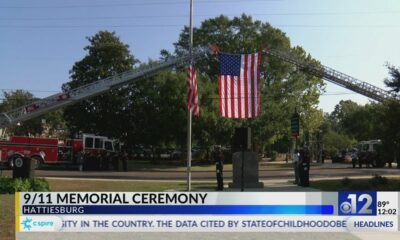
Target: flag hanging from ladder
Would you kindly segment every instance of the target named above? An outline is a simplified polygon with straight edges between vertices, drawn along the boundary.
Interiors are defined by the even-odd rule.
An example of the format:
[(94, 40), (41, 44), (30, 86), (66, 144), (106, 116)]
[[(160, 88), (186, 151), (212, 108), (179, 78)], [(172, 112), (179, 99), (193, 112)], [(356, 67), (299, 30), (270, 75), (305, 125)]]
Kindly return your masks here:
[(260, 67), (261, 53), (245, 54), (229, 54), (219, 53), (219, 72), (218, 79), (219, 101), (219, 110), (222, 117), (233, 118), (250, 118), (257, 117), (260, 112)]
[(189, 66), (188, 70), (187, 83), (187, 105), (188, 111), (192, 112), (194, 116), (199, 116), (199, 107), (198, 96), (197, 87), (196, 72), (195, 68), (192, 63)]

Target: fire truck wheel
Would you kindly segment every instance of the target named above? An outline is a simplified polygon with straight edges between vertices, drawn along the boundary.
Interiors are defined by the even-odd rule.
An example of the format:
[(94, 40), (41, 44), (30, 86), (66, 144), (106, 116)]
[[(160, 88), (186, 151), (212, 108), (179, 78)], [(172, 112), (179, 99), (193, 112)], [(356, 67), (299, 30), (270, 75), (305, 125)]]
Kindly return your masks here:
[(15, 157), (14, 155), (13, 162), (13, 169), (14, 167), (19, 168), (23, 166), (23, 161), (22, 157), (21, 157), (17, 155)]
[(32, 163), (34, 164), (34, 168), (36, 169), (40, 169), (42, 166), (43, 165), (42, 160), (40, 157), (34, 156), (32, 158)]

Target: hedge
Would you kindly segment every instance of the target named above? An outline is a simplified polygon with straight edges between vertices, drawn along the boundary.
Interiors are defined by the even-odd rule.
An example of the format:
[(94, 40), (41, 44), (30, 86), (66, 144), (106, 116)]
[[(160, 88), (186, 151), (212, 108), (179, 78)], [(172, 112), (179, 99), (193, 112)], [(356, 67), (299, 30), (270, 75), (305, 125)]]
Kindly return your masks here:
[(16, 192), (40, 191), (50, 191), (50, 188), (48, 183), (46, 179), (42, 178), (26, 179), (17, 178), (15, 179), (7, 177), (0, 177), (0, 194), (8, 194), (6, 193), (12, 194)]

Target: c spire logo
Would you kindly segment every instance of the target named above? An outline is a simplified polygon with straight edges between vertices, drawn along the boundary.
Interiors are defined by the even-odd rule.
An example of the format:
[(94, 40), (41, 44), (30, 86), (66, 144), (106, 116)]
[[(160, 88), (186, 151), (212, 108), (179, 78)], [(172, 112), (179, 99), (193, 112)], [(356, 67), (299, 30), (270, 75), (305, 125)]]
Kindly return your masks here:
[(30, 218), (24, 218), (26, 219), (21, 222), (21, 223), (23, 227), (23, 231), (24, 230), (30, 231), (32, 226), (31, 225), (32, 219)]

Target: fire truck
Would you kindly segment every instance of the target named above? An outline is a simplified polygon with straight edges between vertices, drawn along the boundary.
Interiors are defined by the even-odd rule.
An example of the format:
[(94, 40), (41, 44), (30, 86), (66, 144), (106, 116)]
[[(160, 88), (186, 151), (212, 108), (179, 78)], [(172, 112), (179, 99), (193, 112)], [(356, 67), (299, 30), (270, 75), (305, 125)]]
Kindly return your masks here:
[(16, 159), (26, 157), (31, 158), (34, 162), (36, 168), (40, 168), (44, 164), (77, 164), (77, 153), (81, 152), (87, 157), (100, 159), (98, 158), (115, 153), (119, 150), (119, 145), (118, 141), (103, 136), (99, 136), (92, 134), (82, 134), (82, 138), (61, 140), (56, 138), (43, 138), (19, 136), (12, 136), (7, 140), (0, 140), (0, 162), (12, 168)]
[(387, 162), (391, 165), (391, 161), (386, 161), (386, 160), (382, 151), (382, 141), (378, 139), (374, 140), (362, 141), (357, 144), (358, 153), (357, 154), (357, 160), (360, 167), (364, 164), (368, 167), (371, 165), (374, 167), (379, 167), (377, 168), (383, 167), (386, 163)]

